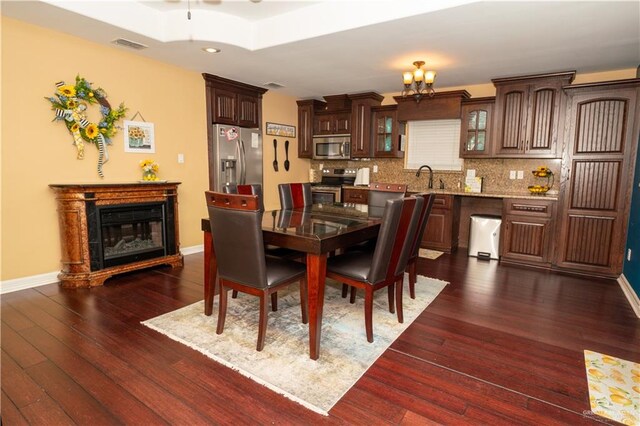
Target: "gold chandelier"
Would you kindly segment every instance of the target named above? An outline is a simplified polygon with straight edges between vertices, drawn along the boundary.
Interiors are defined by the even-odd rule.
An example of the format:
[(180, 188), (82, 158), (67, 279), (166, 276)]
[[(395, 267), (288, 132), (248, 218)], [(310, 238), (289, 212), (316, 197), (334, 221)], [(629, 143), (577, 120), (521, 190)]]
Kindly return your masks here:
[(426, 71), (421, 68), (426, 63), (423, 61), (416, 61), (412, 63), (416, 68), (415, 70), (406, 72), (403, 73), (404, 90), (402, 92), (402, 97), (413, 96), (418, 104), (425, 94), (432, 98), (435, 94), (433, 87), (433, 84), (436, 76), (436, 72), (430, 70)]

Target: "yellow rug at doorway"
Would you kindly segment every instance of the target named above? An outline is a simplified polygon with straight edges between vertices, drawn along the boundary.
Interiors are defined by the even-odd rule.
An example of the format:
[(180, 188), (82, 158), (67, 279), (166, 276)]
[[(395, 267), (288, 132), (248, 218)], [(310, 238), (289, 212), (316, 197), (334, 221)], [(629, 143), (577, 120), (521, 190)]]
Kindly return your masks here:
[(590, 407), (592, 413), (624, 424), (640, 426), (640, 364), (591, 351), (585, 349), (584, 353), (586, 373), (588, 383)]

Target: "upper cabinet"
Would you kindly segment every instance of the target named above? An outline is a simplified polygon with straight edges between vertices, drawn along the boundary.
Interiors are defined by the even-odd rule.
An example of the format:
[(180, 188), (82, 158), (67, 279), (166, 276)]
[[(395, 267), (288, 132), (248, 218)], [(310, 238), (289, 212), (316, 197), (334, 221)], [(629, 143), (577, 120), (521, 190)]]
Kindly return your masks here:
[(372, 130), (373, 142), (373, 157), (381, 158), (388, 157), (392, 158), (403, 157), (404, 153), (400, 148), (400, 144), (397, 117), (397, 105), (389, 105), (373, 108)]
[(491, 135), (492, 114), (495, 102), (495, 97), (487, 97), (483, 98), (468, 99), (462, 102), (461, 109), (461, 130), (460, 153), (460, 158), (479, 158), (488, 157), (492, 154)]
[(559, 157), (558, 148), (558, 141), (561, 136), (560, 132), (561, 113), (565, 100), (565, 96), (562, 87), (570, 84), (575, 76), (575, 71), (509, 78), (492, 79), (496, 88), (496, 97), (493, 127), (494, 157), (524, 158), (554, 158)]
[(314, 120), (314, 135), (325, 135), (350, 134), (351, 130), (351, 110), (346, 111), (336, 112), (320, 112), (315, 115)]
[(312, 158), (313, 154), (314, 119), (316, 110), (321, 110), (325, 108), (325, 103), (321, 101), (312, 99), (313, 100), (301, 100), (297, 101), (298, 109), (298, 158)]
[(372, 140), (371, 131), (372, 109), (380, 105), (383, 99), (383, 96), (374, 92), (368, 92), (350, 95), (351, 103), (351, 158), (367, 158), (372, 157)]
[(207, 116), (209, 124), (226, 124), (249, 128), (261, 128), (261, 109), (262, 95), (268, 90), (266, 89), (208, 74), (203, 74), (206, 84)]

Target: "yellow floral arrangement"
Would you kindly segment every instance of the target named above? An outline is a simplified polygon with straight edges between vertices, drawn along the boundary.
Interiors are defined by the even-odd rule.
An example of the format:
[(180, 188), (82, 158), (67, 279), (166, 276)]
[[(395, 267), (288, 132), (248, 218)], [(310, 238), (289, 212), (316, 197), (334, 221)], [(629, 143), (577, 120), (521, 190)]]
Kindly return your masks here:
[[(98, 174), (103, 177), (102, 167), (109, 159), (106, 145), (111, 145), (111, 139), (117, 132), (116, 122), (124, 116), (127, 110), (122, 102), (117, 109), (112, 109), (107, 99), (106, 92), (101, 88), (95, 88), (85, 79), (77, 75), (75, 79), (75, 84), (67, 84), (63, 81), (56, 83), (57, 89), (53, 97), (44, 97), (50, 102), (55, 113), (54, 121), (62, 121), (72, 135), (77, 151), (77, 159), (84, 159), (84, 142), (94, 143), (99, 148)], [(93, 104), (100, 104), (101, 119), (96, 123), (90, 122), (87, 118), (87, 107)]]
[(156, 174), (159, 170), (159, 165), (154, 161), (150, 159), (146, 159), (139, 162), (140, 166), (143, 172), (143, 181), (157, 181), (158, 179)]

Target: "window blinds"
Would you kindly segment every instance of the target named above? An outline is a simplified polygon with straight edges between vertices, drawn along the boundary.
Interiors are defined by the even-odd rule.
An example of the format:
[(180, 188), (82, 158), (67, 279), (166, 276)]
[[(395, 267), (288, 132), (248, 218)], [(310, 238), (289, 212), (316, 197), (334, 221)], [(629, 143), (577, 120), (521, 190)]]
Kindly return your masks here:
[(407, 142), (408, 140), (406, 169), (416, 169), (425, 164), (430, 166), (433, 170), (462, 170), (463, 161), (459, 156), (459, 152), (461, 121), (458, 119), (450, 119), (446, 120), (410, 121), (407, 124)]

